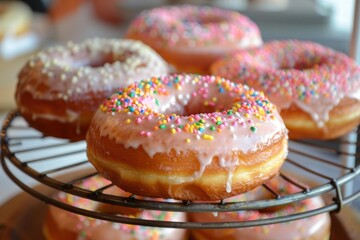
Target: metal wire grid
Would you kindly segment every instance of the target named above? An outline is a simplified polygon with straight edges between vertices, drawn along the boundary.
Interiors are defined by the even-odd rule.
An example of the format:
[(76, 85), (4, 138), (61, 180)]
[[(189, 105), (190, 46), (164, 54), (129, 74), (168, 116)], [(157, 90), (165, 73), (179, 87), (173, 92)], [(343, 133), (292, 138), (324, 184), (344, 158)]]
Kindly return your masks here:
[[(360, 127), (357, 131), (357, 137), (356, 141), (340, 140), (328, 142), (304, 141), (289, 142), (289, 155), (285, 165), (295, 168), (295, 172), (303, 171), (306, 177), (314, 177), (322, 179), (322, 183), (310, 188), (293, 178), (289, 172), (282, 169), (279, 175), (285, 180), (301, 189), (298, 193), (283, 196), (264, 183), (263, 187), (274, 197), (270, 199), (236, 202), (227, 202), (223, 200), (216, 203), (195, 203), (187, 201), (183, 202), (155, 201), (137, 199), (135, 195), (126, 198), (103, 193), (113, 184), (94, 190), (78, 187), (76, 184), (97, 174), (96, 170), (89, 164), (86, 158), (84, 143), (74, 143), (62, 140), (45, 137), (25, 124), (16, 111), (11, 111), (4, 121), (1, 133), (1, 162), (4, 170), (11, 179), (25, 191), (37, 198), (60, 208), (90, 217), (116, 222), (148, 226), (179, 228), (232, 228), (257, 226), (283, 222), (309, 217), (321, 213), (333, 211), (341, 211), (342, 206), (347, 204), (360, 197), (360, 190), (351, 192), (344, 195), (341, 188), (347, 183), (351, 182), (360, 175), (359, 157), (360, 147), (359, 143)], [(49, 196), (28, 186), (10, 168), (14, 167), (44, 185), (59, 191), (100, 202), (136, 208), (169, 211), (192, 212), (217, 212), (254, 210), (288, 204), (319, 195), (331, 194), (335, 197), (322, 208), (289, 215), (265, 219), (256, 219), (251, 221), (241, 222), (179, 222), (146, 220), (87, 210), (79, 208), (60, 202)], [(87, 167), (91, 170), (85, 174), (74, 177), (70, 180), (63, 181), (58, 179), (58, 175), (72, 172), (79, 167)], [(312, 164), (317, 163), (341, 171), (341, 175), (335, 176), (329, 175), (326, 170), (315, 170), (306, 160)], [(344, 157), (354, 158), (356, 163), (354, 167), (349, 167), (338, 160)], [(348, 151), (344, 151), (338, 146), (346, 144), (357, 150), (352, 153)], [(53, 167), (42, 169), (35, 165), (50, 162)], [(62, 163), (60, 165), (52, 164), (57, 161)]]

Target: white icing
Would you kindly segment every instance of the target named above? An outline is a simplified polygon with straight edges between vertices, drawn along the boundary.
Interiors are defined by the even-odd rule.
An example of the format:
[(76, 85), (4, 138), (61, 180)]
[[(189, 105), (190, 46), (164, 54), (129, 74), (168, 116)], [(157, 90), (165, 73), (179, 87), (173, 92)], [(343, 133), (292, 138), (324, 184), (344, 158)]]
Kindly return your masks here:
[[(89, 92), (112, 92), (114, 89), (151, 76), (159, 76), (168, 73), (168, 66), (155, 51), (138, 41), (114, 39), (90, 39), (78, 44), (70, 43), (66, 46), (57, 46), (49, 48), (33, 56), (20, 74), (20, 78), (17, 95), (19, 96), (25, 93), (29, 93), (36, 99), (62, 99), (66, 101), (78, 97)], [(94, 63), (95, 67), (91, 67)], [(101, 65), (96, 67), (97, 64)]]
[(20, 112), (30, 113), (32, 119), (35, 120), (39, 118), (42, 119), (51, 120), (60, 122), (64, 123), (67, 122), (71, 122), (75, 121), (79, 118), (79, 114), (75, 112), (70, 110), (66, 110), (66, 115), (60, 116), (56, 116), (52, 114), (44, 113), (36, 113), (32, 111), (30, 111), (22, 107), (20, 107)]

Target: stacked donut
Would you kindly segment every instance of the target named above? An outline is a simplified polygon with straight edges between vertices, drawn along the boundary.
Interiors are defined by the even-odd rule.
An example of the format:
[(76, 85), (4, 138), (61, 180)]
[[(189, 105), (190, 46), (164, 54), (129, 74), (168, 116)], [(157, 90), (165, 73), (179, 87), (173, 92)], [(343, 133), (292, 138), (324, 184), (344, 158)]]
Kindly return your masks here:
[[(56, 240), (61, 240), (65, 239), (70, 240), (82, 239), (93, 240), (122, 240), (126, 239), (141, 240), (183, 240), (187, 239), (187, 232), (183, 229), (176, 229), (138, 226), (118, 223), (113, 223), (106, 221), (83, 216), (54, 207), (50, 206), (45, 217), (44, 228), (44, 233), (47, 239)], [(177, 222), (182, 221), (186, 221), (186, 217), (185, 213), (175, 212), (170, 212), (143, 210), (111, 205), (103, 203), (98, 203), (91, 200), (82, 198), (61, 192), (53, 197), (63, 203), (71, 205), (78, 208), (93, 211), (99, 211), (117, 215), (158, 221), (164, 221), (162, 220)], [(78, 187), (93, 190), (97, 190), (110, 184), (110, 182), (103, 178), (98, 176), (93, 176), (75, 185)], [(122, 197), (127, 197), (131, 195), (118, 188), (111, 187), (106, 189), (104, 193)]]
[[(270, 240), (274, 239), (279, 240), (294, 239), (303, 240), (314, 239), (318, 240), (329, 239), (330, 233), (330, 218), (329, 214), (324, 213), (315, 216), (289, 222), (254, 227), (230, 229), (206, 229), (192, 230), (191, 234), (194, 239), (199, 240), (211, 239), (214, 240), (230, 239), (237, 240), (247, 239), (256, 240)], [(190, 221), (197, 222), (234, 222), (239, 221), (244, 222), (251, 221), (255, 219), (268, 219), (277, 217), (281, 217), (289, 215), (317, 209), (323, 207), (325, 202), (318, 196), (294, 203), (275, 207), (256, 210), (241, 211), (235, 212), (221, 212), (216, 214), (212, 213), (193, 213), (189, 214)], [(267, 182), (266, 187), (271, 189), (280, 196), (301, 192), (302, 190), (279, 176)], [(259, 188), (241, 195), (224, 200), (224, 202), (245, 202), (257, 200), (265, 200), (274, 198), (270, 192), (263, 187)]]

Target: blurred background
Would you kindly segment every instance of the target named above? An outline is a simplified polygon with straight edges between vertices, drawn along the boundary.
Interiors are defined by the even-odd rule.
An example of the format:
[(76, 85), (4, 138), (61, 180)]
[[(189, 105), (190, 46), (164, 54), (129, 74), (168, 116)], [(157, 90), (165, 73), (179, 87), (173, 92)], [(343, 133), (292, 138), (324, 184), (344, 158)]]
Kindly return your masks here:
[[(125, 32), (132, 19), (143, 10), (167, 4), (181, 4), (186, 3), (216, 6), (236, 10), (251, 18), (260, 28), (264, 41), (279, 39), (290, 39), (311, 40), (345, 53), (349, 53), (352, 30), (353, 25), (355, 0), (246, 0), (22, 0), (14, 0), (9, 2), (18, 2), (21, 6), (10, 18), (6, 13), (6, 1), (0, 0), (0, 123), (6, 112), (15, 108), (14, 93), (16, 86), (18, 72), (29, 58), (33, 54), (45, 47), (57, 44), (62, 44), (68, 41), (79, 41), (91, 37), (108, 37), (121, 38)], [(19, 21), (23, 19), (24, 29), (18, 33), (13, 31), (13, 23)], [(15, 185), (7, 179), (0, 169), (0, 182), (4, 183), (8, 181), (10, 186)], [(356, 200), (353, 204), (360, 210), (360, 201)]]
[(248, 16), (259, 25), (264, 40), (292, 38), (315, 41), (348, 54), (353, 20), (354, 0), (344, 0), (340, 1), (332, 0), (212, 0), (83, 0), (15, 0), (30, 8), (27, 14), (19, 10), (12, 18), (23, 19), (29, 23), (26, 29), (19, 34), (13, 33), (11, 25), (13, 21), (6, 18), (4, 0), (0, 0), (0, 113), (15, 107), (13, 98), (18, 72), (30, 55), (42, 48), (50, 45), (70, 41), (80, 41), (89, 37), (122, 37), (130, 21), (142, 10), (166, 4), (178, 4), (187, 3), (217, 6), (238, 11)]

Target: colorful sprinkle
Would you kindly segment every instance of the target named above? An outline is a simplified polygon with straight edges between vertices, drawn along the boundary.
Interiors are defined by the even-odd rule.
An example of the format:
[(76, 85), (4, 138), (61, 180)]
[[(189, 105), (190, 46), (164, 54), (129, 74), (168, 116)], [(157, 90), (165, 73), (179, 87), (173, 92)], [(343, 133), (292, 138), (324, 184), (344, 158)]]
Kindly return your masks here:
[[(100, 105), (100, 110), (106, 113), (117, 114), (126, 114), (125, 124), (147, 125), (150, 122), (157, 122), (146, 131), (142, 131), (139, 135), (145, 137), (154, 136), (158, 130), (165, 130), (171, 134), (181, 138), (188, 143), (190, 142), (190, 135), (195, 135), (196, 139), (211, 140), (215, 140), (217, 136), (227, 129), (232, 133), (236, 126), (243, 127), (247, 126), (253, 133), (257, 132), (254, 121), (264, 122), (273, 121), (276, 110), (274, 106), (267, 99), (264, 94), (256, 91), (246, 86), (236, 84), (215, 76), (181, 75), (172, 75), (144, 80), (121, 89), (106, 100)], [(189, 99), (173, 84), (168, 83), (175, 83), (184, 87), (192, 89), (190, 95), (194, 92), (199, 98), (198, 103), (200, 107), (204, 102), (210, 102), (216, 111), (209, 113), (190, 114), (189, 116), (183, 116), (172, 113), (165, 114), (157, 111), (151, 107), (153, 102), (161, 109), (168, 101), (169, 97), (179, 97), (179, 99)], [(213, 91), (208, 89), (216, 87), (224, 89), (224, 95), (212, 96)], [(182, 106), (179, 102), (180, 107), (185, 107), (186, 103)], [(192, 80), (197, 78), (197, 82)], [(246, 121), (240, 120), (245, 118)]]
[[(213, 45), (224, 45), (234, 41), (241, 45), (245, 44), (255, 46), (261, 42), (260, 30), (254, 22), (245, 16), (237, 12), (218, 8), (201, 6), (184, 5), (182, 6), (169, 6), (156, 8), (142, 12), (130, 25), (127, 36), (137, 36), (140, 34), (148, 37), (141, 39), (151, 46), (152, 38), (156, 37), (156, 41), (163, 45), (173, 47), (177, 45), (195, 47), (199, 47)], [(179, 87), (178, 82), (175, 78), (171, 83), (175, 83)], [(225, 89), (219, 88), (220, 93)], [(249, 36), (244, 39), (244, 35)], [(150, 41), (147, 43), (147, 38)]]
[(206, 134), (204, 134), (203, 137), (203, 139), (208, 140), (212, 140), (215, 138), (213, 136)]
[[(274, 103), (278, 104), (279, 109), (287, 108), (293, 104), (297, 105), (311, 116), (316, 123), (321, 125), (323, 121), (327, 121), (329, 111), (333, 108), (329, 105), (335, 106), (344, 97), (359, 98), (359, 94), (355, 90), (360, 88), (360, 68), (354, 61), (344, 54), (313, 42), (294, 40), (286, 40), (284, 41), (274, 41), (266, 43), (262, 47), (241, 52), (241, 54), (236, 53), (218, 61), (212, 65), (212, 74), (224, 77), (236, 82), (250, 86), (263, 91)], [(257, 101), (257, 106), (262, 107), (263, 101)], [(257, 117), (262, 118), (262, 112)], [(328, 110), (324, 112), (325, 106)], [(267, 115), (266, 109), (263, 109)]]
[[(159, 239), (168, 234), (170, 230), (156, 227), (151, 228), (143, 226), (118, 223), (113, 223), (109, 224), (109, 222), (80, 215), (60, 209), (51, 207), (53, 211), (49, 211), (56, 222), (66, 219), (72, 219), (67, 223), (64, 222), (64, 229), (70, 229), (77, 230), (78, 234), (77, 239), (87, 239), (93, 237), (94, 230), (99, 231), (106, 231), (107, 229), (114, 233), (119, 234), (114, 236), (122, 236), (132, 235), (131, 239)], [(121, 212), (117, 213), (119, 216), (123, 216), (127, 218), (137, 218), (158, 221), (182, 221), (185, 217), (184, 213), (166, 211), (152, 210), (145, 210), (140, 212), (138, 216), (128, 215), (124, 216)], [(92, 210), (96, 210), (99, 204), (89, 199), (80, 197), (62, 192), (60, 192), (55, 197), (58, 201), (83, 209)], [(97, 190), (109, 185), (111, 182), (97, 175), (81, 182), (75, 183), (75, 186), (93, 191)], [(106, 188), (107, 193), (123, 197), (128, 197), (129, 194), (115, 187)], [(147, 198), (140, 198), (150, 201), (156, 201), (161, 199)], [(74, 223), (77, 225), (70, 225)]]

